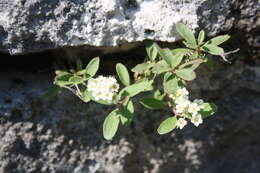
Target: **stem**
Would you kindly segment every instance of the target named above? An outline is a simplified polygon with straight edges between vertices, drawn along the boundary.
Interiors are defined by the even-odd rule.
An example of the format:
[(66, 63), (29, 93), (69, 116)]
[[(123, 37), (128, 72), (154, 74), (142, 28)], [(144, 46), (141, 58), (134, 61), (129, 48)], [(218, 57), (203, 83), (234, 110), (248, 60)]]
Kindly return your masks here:
[(129, 96), (124, 97), (122, 100), (118, 101), (117, 105), (116, 103), (117, 108), (118, 108), (126, 102), (129, 98)]
[(81, 100), (84, 102), (86, 102), (80, 97), (82, 96), (78, 95), (76, 91), (71, 88), (67, 86), (62, 86), (67, 89), (73, 93), (75, 95)]
[(81, 96), (82, 96), (81, 92), (77, 84), (75, 84), (75, 86), (77, 90), (78, 95)]
[(203, 61), (203, 59), (195, 59), (197, 60), (193, 60), (185, 63), (179, 66), (178, 69), (181, 69), (189, 65), (191, 65), (197, 63), (202, 63)]
[(225, 53), (220, 55), (223, 59), (225, 61), (231, 64), (232, 63), (228, 61), (225, 56), (230, 54), (238, 52), (240, 50), (238, 47), (238, 49), (231, 51)]

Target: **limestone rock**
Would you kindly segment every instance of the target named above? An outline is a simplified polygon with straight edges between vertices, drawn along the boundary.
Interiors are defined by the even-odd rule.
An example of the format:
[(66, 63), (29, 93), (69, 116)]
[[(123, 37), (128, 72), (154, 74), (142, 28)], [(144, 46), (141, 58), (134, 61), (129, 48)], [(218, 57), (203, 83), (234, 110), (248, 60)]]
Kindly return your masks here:
[(37, 0), (1, 0), (0, 5), (0, 51), (12, 54), (24, 54), (62, 47), (73, 46), (83, 46), (105, 47), (118, 46), (127, 42), (132, 43), (138, 42), (147, 39), (170, 42), (180, 39), (176, 32), (175, 27), (176, 22), (182, 22), (186, 24), (195, 31), (202, 28), (206, 29), (211, 36), (222, 31), (226, 31), (237, 24), (245, 26), (247, 31), (256, 28), (259, 23), (259, 13), (260, 5), (258, 0), (249, 0), (238, 2), (235, 0), (138, 0)]

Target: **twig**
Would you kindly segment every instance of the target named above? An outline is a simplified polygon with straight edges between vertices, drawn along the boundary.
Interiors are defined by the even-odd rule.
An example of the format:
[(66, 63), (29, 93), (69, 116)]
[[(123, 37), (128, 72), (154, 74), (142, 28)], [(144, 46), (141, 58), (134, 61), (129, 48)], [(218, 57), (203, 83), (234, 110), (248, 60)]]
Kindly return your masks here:
[(193, 60), (185, 63), (179, 66), (178, 68), (181, 69), (189, 65), (191, 65), (197, 63), (202, 63), (203, 61), (203, 59), (195, 59), (197, 60)]
[(232, 63), (228, 61), (225, 56), (230, 54), (238, 52), (240, 49), (239, 48), (232, 51), (227, 52), (220, 55), (223, 59), (225, 61), (231, 64)]
[(75, 84), (76, 90), (77, 88), (77, 93), (81, 96), (82, 96), (81, 92), (77, 84)]
[(84, 102), (86, 102), (80, 97), (82, 96), (78, 95), (76, 91), (71, 88), (67, 86), (62, 86), (67, 89), (77, 96), (78, 98)]

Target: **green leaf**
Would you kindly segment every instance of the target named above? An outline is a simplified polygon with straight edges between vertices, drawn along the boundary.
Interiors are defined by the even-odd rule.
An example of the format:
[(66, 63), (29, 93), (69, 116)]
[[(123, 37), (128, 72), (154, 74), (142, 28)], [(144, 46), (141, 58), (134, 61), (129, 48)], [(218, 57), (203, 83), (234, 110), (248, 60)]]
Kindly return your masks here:
[(224, 42), (225, 42), (231, 37), (228, 35), (223, 35), (215, 37), (208, 41), (208, 44), (220, 45), (221, 44)]
[(202, 63), (206, 61), (203, 59), (194, 59), (196, 60), (192, 60), (185, 63), (180, 66), (179, 65), (179, 69), (187, 68), (187, 67), (191, 69), (192, 70), (194, 70)]
[(156, 74), (160, 74), (171, 70), (170, 66), (167, 64), (165, 60), (162, 60), (158, 62), (153, 66), (152, 71), (152, 72)]
[(220, 47), (216, 46), (218, 45), (211, 44), (207, 44), (202, 47), (204, 51), (205, 51), (213, 55), (219, 55), (224, 54), (224, 49)]
[(171, 64), (171, 65), (174, 69), (176, 67), (182, 62), (184, 55), (183, 53), (176, 53), (178, 54), (174, 55), (174, 59)]
[(106, 118), (103, 124), (103, 135), (106, 140), (111, 140), (114, 136), (116, 133), (118, 129), (119, 123), (120, 122), (119, 115), (120, 113), (118, 109), (116, 109), (110, 113)]
[(176, 121), (177, 121), (176, 117), (170, 117), (166, 119), (160, 124), (158, 130), (157, 128), (157, 132), (161, 135), (165, 134), (170, 132), (176, 128)]
[(88, 91), (85, 89), (85, 91), (80, 92), (82, 93), (82, 97), (81, 97), (84, 102), (86, 103), (90, 101), (91, 99), (91, 97)]
[(56, 70), (55, 73), (57, 76), (63, 76), (61, 75), (72, 74), (68, 72), (67, 71), (57, 70)]
[(202, 29), (199, 33), (198, 39), (198, 43), (200, 46), (203, 42), (205, 38), (205, 31), (203, 30)]
[(173, 54), (176, 54), (181, 53), (185, 55), (191, 52), (192, 50), (191, 49), (183, 48), (176, 48), (178, 49), (174, 49), (172, 50)]
[(168, 49), (160, 49), (160, 51), (159, 52), (163, 59), (173, 68), (174, 68), (180, 64), (185, 54), (183, 53), (178, 53), (174, 55), (173, 55), (172, 51), (169, 50), (171, 49), (166, 48)]
[(147, 91), (147, 88), (148, 90), (151, 86), (153, 82), (154, 81), (141, 81), (143, 82), (136, 83), (126, 87), (122, 90), (120, 91), (119, 95), (121, 96), (123, 95), (132, 97), (140, 93), (141, 92)]
[(214, 114), (217, 110), (217, 106), (215, 104), (211, 103), (203, 103), (202, 105), (204, 108), (198, 112), (202, 115), (202, 118), (206, 118)]
[(133, 69), (132, 67), (131, 71), (133, 72), (142, 74), (152, 66), (152, 64), (148, 63), (143, 63), (141, 64), (136, 65)]
[(120, 119), (122, 124), (124, 125), (128, 125), (132, 122), (134, 110), (134, 106), (132, 101), (130, 99), (127, 103), (120, 108)]
[(69, 73), (60, 73), (59, 75), (55, 77), (54, 82), (54, 84), (58, 85), (62, 87), (63, 86), (70, 85), (73, 83), (68, 80), (72, 77), (73, 77), (73, 75)]
[(69, 78), (69, 82), (71, 82), (73, 84), (79, 84), (84, 82), (84, 79), (78, 76), (73, 76)]
[(176, 64), (174, 55), (173, 54), (170, 49), (166, 48), (167, 49), (160, 49), (159, 52), (160, 55), (170, 66), (174, 68), (175, 67), (174, 65)]
[(79, 85), (78, 86), (78, 87), (80, 91), (81, 94), (79, 95), (82, 101), (85, 101), (83, 102), (87, 103), (92, 100), (91, 99), (90, 93), (88, 93), (87, 88), (85, 85), (81, 84)]
[(189, 68), (182, 68), (184, 69), (176, 70), (175, 73), (176, 75), (181, 78), (185, 80), (190, 81), (196, 78), (196, 75), (193, 69)]
[(182, 87), (183, 84), (181, 82), (176, 76), (172, 75), (169, 77), (167, 78), (169, 79), (164, 80), (163, 84), (164, 90), (166, 93), (170, 94), (174, 93), (181, 87)]
[(140, 101), (141, 104), (145, 107), (149, 109), (160, 109), (166, 106), (166, 105), (163, 101), (155, 99), (156, 98), (142, 98)]
[(155, 60), (158, 54), (158, 45), (156, 43), (149, 41), (150, 42), (146, 42), (146, 51), (150, 60), (153, 61)]
[(116, 70), (120, 80), (121, 80), (121, 81), (125, 86), (129, 86), (130, 84), (130, 79), (129, 74), (127, 69), (123, 64), (119, 63), (116, 65)]
[(86, 70), (86, 74), (90, 75), (90, 77), (93, 77), (97, 72), (99, 67), (99, 63), (100, 61), (99, 57), (95, 57), (97, 58), (92, 59), (88, 64), (85, 69)]
[(177, 23), (176, 25), (176, 29), (179, 34), (186, 40), (187, 44), (188, 44), (192, 47), (190, 48), (196, 48), (197, 46), (197, 45), (195, 37), (190, 29), (185, 25), (181, 23)]
[(168, 72), (164, 74), (163, 78), (163, 82), (165, 82), (172, 76), (172, 72)]
[(158, 100), (163, 100), (163, 99), (165, 95), (166, 94), (161, 94), (160, 90), (158, 89), (154, 92), (153, 97), (154, 98)]

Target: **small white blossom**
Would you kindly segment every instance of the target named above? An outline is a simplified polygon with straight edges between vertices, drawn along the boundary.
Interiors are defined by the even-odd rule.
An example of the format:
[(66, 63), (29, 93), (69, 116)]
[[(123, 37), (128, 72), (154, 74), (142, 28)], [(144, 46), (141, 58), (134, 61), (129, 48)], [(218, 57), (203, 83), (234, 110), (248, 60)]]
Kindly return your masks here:
[(188, 96), (189, 94), (188, 90), (184, 87), (185, 88), (178, 89), (177, 91), (177, 95), (180, 96)]
[(172, 94), (169, 94), (169, 98), (173, 99), (174, 101), (175, 97), (173, 94)]
[(195, 114), (197, 115), (192, 115), (191, 122), (197, 127), (204, 122), (203, 121), (203, 120), (201, 115), (199, 114)]
[(176, 113), (179, 114), (183, 113), (186, 107), (180, 104), (177, 104), (176, 107)]
[(113, 102), (115, 100), (117, 93), (119, 89), (119, 85), (114, 77), (109, 77), (99, 76), (96, 78), (90, 79), (88, 82), (87, 86), (87, 90), (92, 93), (92, 96), (97, 100), (101, 100), (101, 99), (109, 102)]
[(187, 122), (184, 118), (179, 118), (176, 123), (176, 126), (180, 129), (182, 129), (185, 125), (186, 127)]
[(188, 98), (188, 96), (181, 96), (177, 97), (175, 101), (176, 107), (176, 113), (180, 114), (184, 112), (185, 109), (189, 106), (190, 102)]
[(190, 113), (193, 115), (196, 115), (201, 108), (200, 107), (198, 104), (193, 102), (194, 103), (189, 104), (188, 111)]
[(175, 101), (176, 104), (180, 104), (181, 105), (186, 106), (190, 104), (189, 98), (186, 96), (179, 96), (181, 97), (177, 97)]

